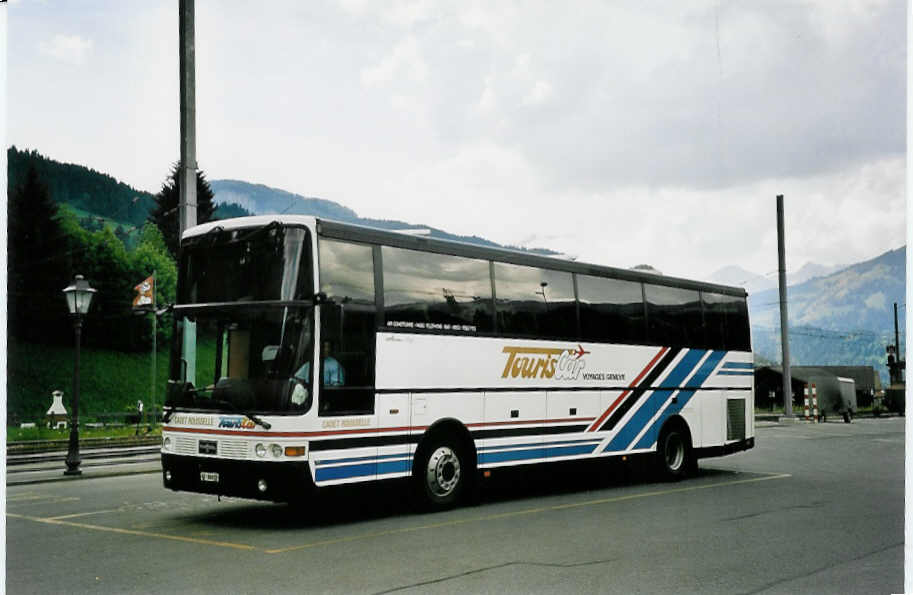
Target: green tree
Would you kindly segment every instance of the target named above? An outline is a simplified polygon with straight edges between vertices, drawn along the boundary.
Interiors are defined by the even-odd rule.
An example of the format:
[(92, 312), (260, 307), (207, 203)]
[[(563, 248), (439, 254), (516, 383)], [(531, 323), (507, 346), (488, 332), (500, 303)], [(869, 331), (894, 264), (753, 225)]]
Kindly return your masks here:
[[(178, 210), (179, 198), (179, 181), (180, 169), (177, 162), (173, 167), (170, 174), (163, 184), (161, 191), (155, 197), (156, 205), (149, 214), (148, 221), (154, 223), (161, 231), (167, 247), (173, 258), (177, 259), (177, 253), (179, 245), (179, 214)], [(213, 201), (214, 195), (204, 173), (198, 170), (196, 174), (197, 188), (197, 223), (201, 224), (212, 220), (216, 207)]]
[[(172, 304), (176, 301), (177, 269), (176, 264), (169, 252), (162, 234), (157, 226), (147, 222), (142, 228), (137, 246), (131, 256), (131, 265), (136, 283), (155, 273), (156, 303), (160, 309), (167, 304)], [(158, 330), (158, 339), (159, 345), (167, 345), (167, 341), (171, 335), (170, 317), (166, 320), (159, 319)], [(151, 338), (151, 318), (145, 316), (147, 330), (143, 335)]]
[(35, 168), (29, 168), (21, 184), (8, 191), (8, 314), (10, 335), (23, 340), (46, 342), (60, 336), (60, 325), (66, 316), (65, 303), (60, 292), (70, 280), (67, 245), (58, 218), (58, 208), (47, 187)]

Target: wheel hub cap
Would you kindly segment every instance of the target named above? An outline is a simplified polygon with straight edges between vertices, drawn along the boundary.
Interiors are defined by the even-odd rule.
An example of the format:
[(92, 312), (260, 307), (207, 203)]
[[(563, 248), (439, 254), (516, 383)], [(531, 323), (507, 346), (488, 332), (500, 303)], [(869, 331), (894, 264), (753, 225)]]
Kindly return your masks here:
[(451, 448), (443, 446), (434, 451), (428, 461), (426, 472), (426, 482), (431, 492), (438, 497), (445, 497), (452, 493), (459, 482), (461, 470), (459, 459)]

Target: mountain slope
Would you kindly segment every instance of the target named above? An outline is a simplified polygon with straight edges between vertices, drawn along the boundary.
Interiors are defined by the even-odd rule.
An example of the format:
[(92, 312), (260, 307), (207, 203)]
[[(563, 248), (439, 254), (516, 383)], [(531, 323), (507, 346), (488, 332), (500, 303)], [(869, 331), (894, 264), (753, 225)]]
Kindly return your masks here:
[[(881, 332), (893, 329), (893, 302), (903, 303), (905, 299), (905, 247), (888, 252), (868, 261), (858, 263), (824, 277), (817, 277), (805, 282), (788, 288), (788, 304), (790, 324), (816, 327), (835, 331), (858, 330)], [(753, 324), (760, 326), (779, 326), (778, 290), (772, 289), (749, 296)]]
[[(465, 236), (457, 235), (424, 225), (394, 220), (382, 220), (359, 217), (355, 211), (332, 201), (318, 198), (305, 197), (282, 190), (237, 180), (220, 180), (210, 180), (216, 204), (231, 203), (238, 204), (252, 213), (260, 215), (273, 214), (297, 214), (314, 216), (349, 223), (391, 230), (420, 229), (429, 229), (431, 237), (492, 247), (503, 247), (526, 251), (528, 249), (509, 246), (504, 246), (477, 236)], [(530, 249), (528, 251), (540, 254), (553, 255), (558, 253), (544, 249)]]
[[(788, 288), (788, 311), (790, 323), (790, 357), (792, 365), (871, 365), (886, 383), (888, 376), (885, 360), (885, 346), (894, 342), (894, 303), (903, 304), (905, 300), (905, 285), (906, 250), (904, 246), (867, 261), (855, 264), (824, 277), (818, 277)], [(749, 296), (753, 343), (756, 358), (778, 363), (781, 359), (778, 291), (774, 289)], [(899, 310), (899, 324), (902, 333), (905, 328), (904, 310), (902, 306)]]

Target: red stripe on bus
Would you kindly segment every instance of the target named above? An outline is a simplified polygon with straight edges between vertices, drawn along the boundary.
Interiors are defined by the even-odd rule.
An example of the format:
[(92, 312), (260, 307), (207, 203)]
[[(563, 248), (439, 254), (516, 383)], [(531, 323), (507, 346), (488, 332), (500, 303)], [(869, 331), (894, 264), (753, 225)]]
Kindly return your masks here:
[(663, 355), (668, 351), (669, 347), (663, 347), (632, 382), (629, 386), (609, 407), (587, 431), (591, 432), (596, 430), (610, 414), (637, 385), (641, 380)]
[(587, 418), (581, 417), (576, 418), (555, 419), (541, 420), (517, 420), (498, 422), (483, 422), (466, 424), (467, 427), (475, 427), (498, 426), (509, 425), (532, 424), (557, 423), (574, 422), (589, 422), (596, 418), (591, 417)]
[[(315, 437), (358, 434), (402, 432), (409, 431), (426, 430), (429, 426), (416, 426), (381, 428), (367, 428), (303, 432), (272, 432), (219, 429), (176, 427), (165, 426), (164, 431), (237, 436), (270, 437)], [(579, 418), (551, 419), (547, 420), (517, 420), (498, 422), (484, 422), (465, 424), (469, 427), (490, 427), (510, 425), (579, 422), (590, 422), (595, 418), (589, 417), (581, 417)]]

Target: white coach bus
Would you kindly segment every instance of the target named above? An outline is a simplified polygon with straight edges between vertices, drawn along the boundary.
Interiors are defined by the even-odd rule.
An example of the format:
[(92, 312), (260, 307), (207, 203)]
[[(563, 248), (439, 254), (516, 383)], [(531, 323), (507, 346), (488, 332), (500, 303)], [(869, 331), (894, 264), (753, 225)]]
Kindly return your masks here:
[(173, 349), (162, 448), (163, 482), (170, 489), (279, 501), (296, 500), (323, 486), (405, 477), (432, 509), (457, 504), (479, 475), (504, 466), (644, 454), (672, 479), (696, 469), (697, 458), (721, 455), (754, 447), (752, 358), (745, 290), (358, 226), (306, 217), (281, 215), (217, 221), (194, 227), (183, 235)]

